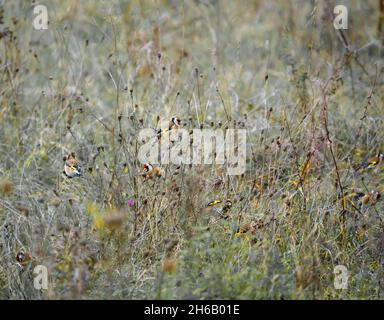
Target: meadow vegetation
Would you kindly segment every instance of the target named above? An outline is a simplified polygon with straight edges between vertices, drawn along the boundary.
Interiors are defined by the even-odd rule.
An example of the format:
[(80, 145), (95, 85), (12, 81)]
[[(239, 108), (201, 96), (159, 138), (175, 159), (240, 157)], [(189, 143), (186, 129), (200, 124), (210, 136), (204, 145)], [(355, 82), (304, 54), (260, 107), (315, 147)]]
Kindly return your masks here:
[[(382, 299), (384, 286), (384, 227), (383, 220), (384, 166), (366, 167), (364, 162), (384, 149), (384, 68), (384, 6), (380, 9), (380, 1), (345, 1), (349, 11), (348, 30), (336, 30), (333, 25), (335, 1), (116, 1), (39, 1), (48, 7), (49, 25), (48, 30), (34, 30), (33, 1), (14, 0), (1, 2), (0, 26), (0, 299), (7, 299), (304, 299)], [(247, 132), (247, 160), (245, 174), (227, 175), (225, 165), (160, 165), (162, 176), (146, 179), (141, 176), (142, 165), (137, 157), (142, 142), (137, 134), (143, 128), (157, 128), (174, 116), (180, 117), (183, 128), (245, 128)], [(70, 179), (63, 174), (64, 157), (73, 151), (83, 170), (83, 176)], [(33, 286), (33, 267), (45, 264), (49, 272), (49, 290), (36, 290)], [(334, 288), (334, 267), (343, 264), (349, 271), (348, 290)], [(217, 199), (230, 199), (232, 203), (224, 218), (206, 204)], [(357, 195), (372, 195), (365, 203)]]

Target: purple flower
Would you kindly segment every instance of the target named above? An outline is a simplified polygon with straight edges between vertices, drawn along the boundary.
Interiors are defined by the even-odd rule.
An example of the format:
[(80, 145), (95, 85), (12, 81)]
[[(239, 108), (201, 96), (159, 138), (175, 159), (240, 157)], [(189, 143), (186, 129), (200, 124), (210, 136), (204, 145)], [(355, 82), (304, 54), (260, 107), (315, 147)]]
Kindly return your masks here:
[(135, 203), (134, 199), (129, 199), (128, 201), (128, 205), (129, 207), (133, 207)]

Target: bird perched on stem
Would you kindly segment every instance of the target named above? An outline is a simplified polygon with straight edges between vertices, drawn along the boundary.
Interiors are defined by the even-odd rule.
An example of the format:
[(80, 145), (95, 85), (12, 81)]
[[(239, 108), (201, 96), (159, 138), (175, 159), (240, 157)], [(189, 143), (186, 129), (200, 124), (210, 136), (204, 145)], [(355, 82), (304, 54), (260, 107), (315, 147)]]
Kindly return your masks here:
[(24, 267), (32, 261), (32, 258), (30, 254), (23, 249), (22, 249), (17, 253), (16, 258), (16, 260), (19, 266)]
[(143, 166), (142, 173), (142, 175), (145, 179), (150, 178), (157, 177), (161, 177), (161, 172), (160, 168), (156, 166), (149, 163), (145, 163)]
[(78, 162), (75, 156), (75, 154), (76, 153), (72, 152), (65, 157), (64, 158), (64, 174), (69, 178), (78, 177), (82, 175), (82, 171), (81, 167)]
[(380, 151), (377, 155), (370, 158), (366, 161), (362, 163), (361, 168), (365, 169), (369, 169), (378, 168), (383, 162), (384, 158), (384, 154), (381, 152)]
[(207, 208), (214, 208), (216, 212), (217, 213), (218, 213), (221, 218), (228, 219), (229, 217), (228, 212), (232, 206), (232, 201), (229, 199), (225, 199), (227, 200), (214, 200), (210, 202), (207, 204)]
[(365, 193), (358, 193), (355, 198), (359, 203), (361, 205), (365, 204), (364, 205), (368, 204), (375, 205), (379, 199), (380, 199), (381, 195), (378, 191), (373, 190), (369, 192), (364, 194)]
[(373, 190), (370, 192), (365, 193), (361, 192), (352, 192), (348, 194), (347, 194), (342, 198), (340, 198), (340, 201), (341, 205), (344, 201), (344, 206), (346, 206), (348, 201), (349, 202), (358, 206), (359, 210), (364, 205), (375, 205), (378, 201), (380, 199), (381, 195), (378, 191)]
[(258, 230), (264, 227), (269, 224), (265, 224), (261, 219), (254, 219), (248, 223), (244, 224), (238, 228), (235, 234), (236, 236), (240, 236), (248, 232), (252, 233), (250, 234), (255, 234), (257, 230)]
[(162, 133), (163, 133), (179, 128), (181, 124), (181, 119), (179, 117), (175, 116), (174, 118), (173, 116), (169, 122), (168, 127), (163, 129), (159, 129), (157, 132), (157, 136), (160, 137)]

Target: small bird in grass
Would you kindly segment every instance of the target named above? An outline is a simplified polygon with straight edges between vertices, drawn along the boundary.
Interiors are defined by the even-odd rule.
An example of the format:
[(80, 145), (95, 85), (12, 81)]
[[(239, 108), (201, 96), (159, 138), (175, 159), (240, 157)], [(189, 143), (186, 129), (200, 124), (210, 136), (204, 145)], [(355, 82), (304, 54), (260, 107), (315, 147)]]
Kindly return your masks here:
[(16, 260), (19, 265), (23, 267), (27, 265), (28, 263), (32, 261), (32, 259), (31, 255), (27, 252), (25, 250), (21, 249), (17, 254), (16, 256)]
[(232, 201), (229, 199), (225, 199), (227, 200), (214, 200), (208, 203), (207, 206), (208, 207), (213, 207), (217, 213), (218, 213), (221, 218), (228, 219), (229, 217), (228, 212), (232, 206)]
[(342, 205), (344, 200), (344, 206), (346, 206), (347, 202), (348, 202), (352, 203), (356, 205), (360, 208), (364, 205), (375, 205), (378, 201), (380, 199), (381, 195), (378, 191), (372, 190), (373, 191), (367, 193), (359, 192), (352, 192), (346, 195), (342, 199), (341, 197), (340, 202)]
[(78, 177), (82, 175), (82, 169), (77, 160), (74, 152), (73, 152), (64, 157), (64, 174), (69, 178)]
[(373, 191), (363, 194), (365, 193), (358, 193), (355, 197), (355, 198), (359, 203), (360, 205), (364, 204), (364, 205), (368, 204), (375, 205), (379, 199), (380, 199), (381, 195), (378, 191), (372, 190)]
[(145, 179), (150, 178), (157, 177), (161, 177), (161, 172), (160, 168), (156, 166), (149, 163), (145, 163), (143, 166), (142, 173), (142, 175)]
[(256, 231), (266, 226), (266, 224), (260, 219), (255, 219), (250, 222), (243, 225), (238, 228), (236, 233), (235, 234), (236, 236), (240, 236), (248, 232), (252, 233), (250, 234), (255, 234)]
[(173, 117), (172, 117), (167, 128), (161, 129), (160, 128), (157, 132), (157, 136), (160, 137), (162, 133), (163, 133), (179, 128), (181, 124), (181, 119), (179, 117), (175, 116)]
[(377, 155), (370, 158), (361, 165), (362, 168), (372, 169), (373, 168), (378, 168), (383, 162), (384, 158), (384, 154), (381, 152), (380, 151)]

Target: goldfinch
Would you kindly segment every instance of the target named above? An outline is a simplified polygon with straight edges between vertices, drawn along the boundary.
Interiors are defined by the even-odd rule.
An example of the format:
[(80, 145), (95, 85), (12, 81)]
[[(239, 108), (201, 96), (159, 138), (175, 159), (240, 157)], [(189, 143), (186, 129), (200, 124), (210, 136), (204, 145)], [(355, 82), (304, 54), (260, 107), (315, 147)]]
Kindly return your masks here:
[(381, 196), (381, 194), (377, 191), (372, 190), (372, 191), (365, 194), (363, 193), (358, 193), (355, 197), (355, 198), (359, 203), (360, 207), (363, 203), (364, 205), (368, 204), (375, 205), (380, 198)]
[(180, 127), (181, 123), (181, 119), (178, 117), (172, 117), (171, 120), (171, 126), (174, 127)]
[(380, 152), (375, 156), (370, 158), (365, 162), (362, 164), (362, 168), (366, 168), (370, 169), (372, 168), (376, 168), (383, 163), (384, 155), (384, 154)]
[(75, 153), (73, 152), (71, 153), (63, 159), (64, 161), (64, 174), (69, 178), (78, 177), (82, 175), (82, 171), (81, 167), (78, 162), (75, 156)]
[(25, 266), (32, 261), (32, 258), (30, 254), (24, 250), (23, 249), (19, 251), (16, 256), (16, 260), (19, 265), (24, 267)]
[(159, 129), (157, 133), (158, 137), (163, 133), (179, 128), (181, 124), (181, 119), (179, 117), (175, 116), (176, 117), (172, 117), (167, 128), (161, 129)]
[(227, 200), (214, 200), (208, 203), (207, 206), (208, 207), (214, 207), (216, 212), (217, 213), (218, 213), (221, 218), (228, 219), (229, 217), (228, 212), (232, 206), (232, 201), (229, 199), (225, 199)]
[(341, 205), (344, 200), (344, 206), (346, 206), (347, 202), (351, 202), (358, 206), (360, 208), (364, 205), (375, 205), (382, 195), (377, 191), (372, 190), (372, 191), (367, 193), (359, 192), (353, 192), (346, 195), (345, 195), (343, 199), (340, 199), (340, 201)]
[(142, 175), (145, 179), (155, 177), (159, 177), (161, 176), (161, 172), (160, 168), (156, 166), (149, 163), (145, 163), (143, 166), (142, 173)]
[(255, 219), (250, 222), (243, 225), (238, 228), (236, 233), (235, 234), (236, 236), (240, 236), (248, 232), (252, 233), (250, 234), (255, 234), (256, 231), (264, 227), (265, 226), (264, 222), (260, 219)]

